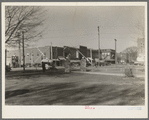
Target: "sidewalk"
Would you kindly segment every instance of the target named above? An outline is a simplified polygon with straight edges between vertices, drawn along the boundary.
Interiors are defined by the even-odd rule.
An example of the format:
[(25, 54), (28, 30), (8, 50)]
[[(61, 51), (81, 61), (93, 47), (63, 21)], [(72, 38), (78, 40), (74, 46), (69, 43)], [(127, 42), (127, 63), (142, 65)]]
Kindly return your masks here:
[[(6, 77), (17, 76), (35, 75), (42, 75), (53, 74), (57, 74), (64, 73), (64, 67), (56, 67), (56, 69), (54, 70), (45, 70), (47, 71), (43, 73), (42, 68), (26, 68), (25, 72), (24, 73), (23, 68), (13, 68), (9, 73), (8, 71), (5, 75)], [(119, 76), (125, 76), (124, 73), (124, 71), (120, 69), (118, 70), (113, 70), (115, 69), (111, 70), (112, 69), (108, 70), (110, 69), (105, 70), (107, 69), (102, 69), (102, 70), (98, 68), (93, 68), (95, 69), (89, 68), (88, 68), (87, 72), (83, 72), (79, 70), (81, 69), (74, 69), (73, 68), (72, 73), (77, 73), (92, 74), (104, 75)], [(136, 72), (135, 70), (134, 75), (135, 77), (144, 78), (145, 78), (145, 73), (143, 72)]]
[(62, 68), (60, 68), (52, 70), (47, 70), (44, 72), (43, 73), (42, 68), (37, 68), (39, 69), (33, 68), (26, 68), (24, 72), (22, 68), (14, 68), (16, 69), (13, 68), (10, 72), (6, 72), (5, 75), (7, 77), (16, 76), (20, 76), (35, 75), (46, 75), (52, 73), (52, 74), (55, 73), (62, 73), (63, 72)]
[[(77, 71), (73, 71), (74, 73), (78, 73), (91, 74), (96, 74), (97, 76), (97, 74), (101, 75), (105, 75), (116, 76), (124, 76), (122, 77), (126, 76), (122, 73), (115, 73), (101, 72), (87, 72)], [(145, 78), (145, 75), (136, 75), (135, 73), (134, 77), (141, 78)]]

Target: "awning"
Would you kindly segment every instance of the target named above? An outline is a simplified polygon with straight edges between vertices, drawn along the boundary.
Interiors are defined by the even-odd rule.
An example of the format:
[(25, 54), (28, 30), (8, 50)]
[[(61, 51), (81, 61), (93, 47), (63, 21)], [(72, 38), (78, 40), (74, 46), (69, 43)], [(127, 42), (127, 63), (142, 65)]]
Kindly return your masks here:
[(94, 60), (90, 57), (87, 57), (88, 60)]
[(50, 62), (53, 62), (53, 60), (49, 59), (44, 59), (40, 62), (48, 62), (46, 63)]
[(53, 61), (61, 61), (58, 59), (53, 59)]
[(76, 62), (80, 62), (80, 60), (70, 60), (70, 62), (75, 63)]
[(58, 59), (61, 60), (67, 60), (62, 56), (58, 56)]
[(100, 60), (100, 64), (101, 63), (103, 62), (104, 64), (105, 60)]

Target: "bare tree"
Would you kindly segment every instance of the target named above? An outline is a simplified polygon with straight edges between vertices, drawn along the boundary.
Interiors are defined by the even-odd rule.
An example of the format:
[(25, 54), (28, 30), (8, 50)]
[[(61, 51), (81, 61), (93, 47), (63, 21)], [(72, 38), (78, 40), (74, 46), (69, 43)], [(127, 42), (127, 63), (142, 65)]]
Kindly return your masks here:
[(24, 33), (24, 39), (27, 46), (29, 42), (34, 40), (38, 40), (41, 35), (41, 33), (45, 30), (37, 30), (38, 26), (42, 25), (43, 21), (44, 21), (43, 16), (41, 16), (44, 12), (41, 7), (33, 6), (6, 6), (5, 9), (5, 44), (12, 47), (17, 45), (20, 40), (21, 42), (21, 36), (22, 30)]
[(122, 58), (121, 59), (121, 54), (119, 53), (117, 53), (117, 62), (119, 63), (120, 62)]
[(144, 20), (140, 20), (139, 18), (135, 20), (137, 21), (135, 22), (133, 28), (132, 26), (130, 30), (129, 28), (129, 32), (132, 33), (136, 33), (134, 34), (130, 34), (131, 36), (134, 40), (132, 40), (136, 43), (138, 38), (145, 38), (145, 25)]
[(136, 60), (137, 59), (137, 55), (138, 49), (136, 46), (131, 46), (133, 47), (129, 47), (125, 49), (122, 53), (124, 53), (126, 57), (127, 62), (131, 62)]
[(138, 22), (138, 25), (137, 23), (136, 28), (138, 32), (140, 38), (144, 38), (145, 36), (145, 32), (144, 28), (145, 30), (144, 26), (144, 22)]

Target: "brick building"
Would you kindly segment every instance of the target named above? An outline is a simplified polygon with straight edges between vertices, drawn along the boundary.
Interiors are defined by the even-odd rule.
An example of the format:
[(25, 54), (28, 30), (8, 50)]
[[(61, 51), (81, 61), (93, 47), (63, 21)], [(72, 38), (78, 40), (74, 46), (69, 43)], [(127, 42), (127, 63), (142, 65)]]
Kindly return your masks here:
[(108, 62), (115, 63), (115, 50), (109, 49), (101, 49), (101, 59), (107, 61)]
[[(25, 49), (25, 63), (28, 67), (28, 65), (41, 64), (42, 59), (48, 58), (49, 59), (53, 59), (55, 61), (55, 65), (62, 65), (61, 60), (65, 60), (64, 59), (68, 54), (72, 55), (70, 57), (71, 60), (79, 60), (83, 57), (82, 56), (79, 52), (79, 51), (86, 57), (92, 58), (93, 59), (97, 58), (98, 60), (98, 50), (90, 49), (89, 49), (85, 46), (79, 46), (79, 48), (77, 48), (66, 46), (62, 47), (52, 46), (52, 48), (51, 50), (51, 46), (44, 46), (46, 47), (33, 48), (29, 48)], [(20, 54), (19, 50), (12, 50), (7, 53), (7, 64), (11, 64), (13, 68), (14, 67), (18, 67), (20, 63)], [(115, 55), (115, 50), (109, 49), (101, 49), (101, 54), (100, 58), (113, 63)], [(23, 65), (23, 58), (22, 49), (21, 52), (21, 65)], [(12, 58), (17, 58), (17, 60), (13, 60)], [(44, 56), (44, 58), (42, 54), (46, 55)], [(52, 52), (52, 56), (51, 54)]]

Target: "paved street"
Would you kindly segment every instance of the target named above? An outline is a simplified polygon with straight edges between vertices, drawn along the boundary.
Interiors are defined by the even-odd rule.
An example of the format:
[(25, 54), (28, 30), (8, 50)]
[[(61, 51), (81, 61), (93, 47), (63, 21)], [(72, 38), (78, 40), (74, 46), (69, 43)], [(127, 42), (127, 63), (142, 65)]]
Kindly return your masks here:
[(5, 83), (6, 90), (5, 95), (6, 101), (6, 105), (144, 105), (144, 86), (145, 82), (144, 79), (140, 78), (129, 78), (125, 79), (124, 77), (118, 76), (97, 75), (89, 74), (73, 73), (69, 74), (59, 73), (53, 73), (47, 72), (44, 74), (31, 75), (8, 77), (7, 75)]
[[(124, 73), (125, 69), (125, 65), (110, 65), (112, 66), (108, 66), (96, 67), (98, 68), (94, 67), (87, 67), (87, 74), (94, 74), (109, 75), (124, 76), (126, 75)], [(12, 68), (11, 72), (7, 73), (6, 72), (6, 76), (16, 75), (23, 74), (21, 75), (28, 74), (33, 74), (42, 73), (42, 68), (40, 67), (37, 68), (33, 67), (28, 67), (27, 69), (26, 67), (26, 71), (27, 72), (23, 73), (23, 68)], [(130, 66), (132, 69), (133, 75), (136, 77), (140, 77), (145, 78), (145, 75), (144, 66)], [(74, 72), (79, 73), (80, 71), (80, 67), (76, 68), (72, 67), (72, 71), (76, 71)], [(56, 67), (57, 71), (63, 71), (64, 67), (58, 67), (60, 66)]]

